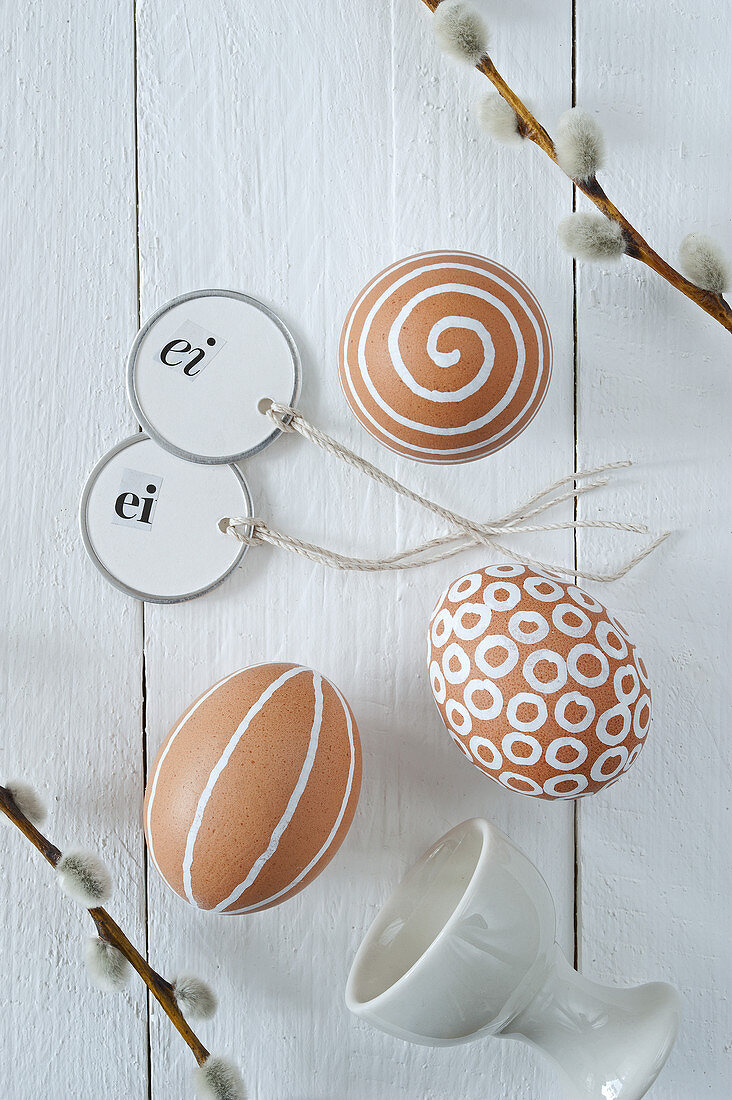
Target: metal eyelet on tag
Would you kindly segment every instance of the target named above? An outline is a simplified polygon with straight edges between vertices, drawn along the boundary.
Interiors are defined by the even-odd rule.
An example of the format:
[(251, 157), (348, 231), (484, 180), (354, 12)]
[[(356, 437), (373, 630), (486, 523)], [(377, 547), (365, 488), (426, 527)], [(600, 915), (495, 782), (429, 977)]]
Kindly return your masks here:
[(140, 433), (115, 446), (99, 461), (86, 482), (80, 505), (80, 523), (84, 544), (94, 563), (111, 584), (139, 600), (169, 604), (191, 599), (212, 590), (226, 578), (240, 562), (248, 547), (224, 535), (217, 526), (222, 515), (253, 515), (250, 492), (242, 473), (233, 465), (196, 465), (183, 461)]
[(143, 326), (132, 345), (127, 367), (127, 384), (131, 405), (143, 428), (154, 441), (177, 457), (204, 464), (226, 464), (248, 458), (262, 450), (280, 434), (258, 408), (264, 397), (293, 406), (299, 397), (301, 377), (300, 356), (291, 334), (282, 321), (262, 303), (247, 295), (225, 290), (202, 290), (183, 295), (162, 306)]

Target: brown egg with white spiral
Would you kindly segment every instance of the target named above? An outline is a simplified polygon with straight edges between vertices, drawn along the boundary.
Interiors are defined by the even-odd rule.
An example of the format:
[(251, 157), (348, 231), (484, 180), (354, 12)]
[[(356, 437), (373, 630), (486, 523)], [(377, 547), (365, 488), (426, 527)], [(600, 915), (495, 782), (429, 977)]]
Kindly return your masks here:
[(496, 262), (467, 252), (435, 251), (407, 257), (378, 274), (358, 295), (347, 314), (340, 340), (339, 375), (345, 397), (356, 418), (377, 440), (397, 453), (428, 463), (451, 464), (477, 460), (507, 445), (528, 426), (543, 402), (551, 376), (552, 346), (547, 320), (535, 296), (519, 278)]

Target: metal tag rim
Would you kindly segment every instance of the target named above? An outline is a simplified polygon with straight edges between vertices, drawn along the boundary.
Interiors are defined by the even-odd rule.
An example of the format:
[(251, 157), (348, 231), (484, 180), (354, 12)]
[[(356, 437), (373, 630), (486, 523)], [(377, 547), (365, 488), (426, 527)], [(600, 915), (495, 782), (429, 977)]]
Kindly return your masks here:
[(239, 453), (223, 456), (204, 456), (184, 449), (172, 443), (159, 433), (144, 412), (138, 398), (135, 382), (135, 371), (140, 347), (148, 332), (158, 319), (175, 306), (194, 299), (211, 296), (232, 298), (243, 302), (259, 310), (275, 324), (284, 337), (289, 348), (293, 363), (294, 381), (292, 393), (288, 403), (294, 407), (299, 399), (302, 380), (302, 368), (300, 355), (292, 334), (280, 317), (261, 301), (249, 295), (236, 291), (216, 289), (203, 289), (186, 293), (170, 300), (156, 310), (144, 323), (136, 335), (128, 356), (126, 370), (126, 385), (129, 402), (134, 413), (146, 434), (162, 448), (184, 460), (206, 465), (219, 465), (230, 464), (250, 458), (264, 450), (282, 434), (280, 429), (275, 428), (257, 445)]
[[(195, 599), (215, 589), (229, 577), (241, 562), (248, 549), (248, 545), (242, 544), (236, 558), (229, 568), (211, 584), (193, 592), (177, 596), (164, 596), (143, 592), (122, 581), (111, 572), (98, 556), (89, 533), (87, 515), (89, 498), (100, 473), (117, 454), (136, 443), (151, 440), (153, 444), (157, 442), (144, 432), (138, 432), (115, 445), (99, 459), (88, 476), (83, 490), (79, 508), (79, 522), (83, 544), (91, 560), (98, 570), (113, 587), (141, 602), (157, 604), (173, 604), (185, 602)], [(249, 516), (253, 516), (253, 502), (248, 484), (241, 470), (233, 464), (229, 464), (241, 484)]]

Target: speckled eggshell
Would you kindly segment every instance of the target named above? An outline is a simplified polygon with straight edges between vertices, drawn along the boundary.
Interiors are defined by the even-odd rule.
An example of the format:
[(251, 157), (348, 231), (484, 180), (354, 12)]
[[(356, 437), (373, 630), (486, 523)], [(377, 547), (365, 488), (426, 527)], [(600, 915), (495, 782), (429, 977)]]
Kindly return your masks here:
[(410, 256), (381, 272), (360, 293), (349, 310), (342, 331), (339, 350), (339, 375), (345, 397), (356, 418), (378, 441), (398, 453), (430, 464), (461, 463), (481, 458), (510, 443), (530, 422), (542, 404), (551, 377), (552, 345), (546, 318), (534, 295), (519, 278), (495, 262), (470, 253), (439, 251)]
[(624, 628), (601, 604), (576, 586), (519, 565), (501, 564), (468, 574), (455, 581), (440, 598), (430, 620), (428, 647), (429, 675), (433, 694), (448, 732), (470, 761), (493, 779), (512, 791), (546, 799), (567, 799), (594, 793), (617, 780), (636, 762), (652, 719), (650, 689), (645, 665)]
[(168, 886), (195, 907), (227, 913), (244, 913), (268, 908), (297, 894), (324, 869), (343, 841), (353, 819), (361, 782), (361, 753), (358, 729), (348, 704), (335, 686), (313, 670), (285, 662), (248, 667), (224, 678), (197, 699), (174, 725), (157, 755), (147, 786), (144, 811), (146, 839), (153, 862)]

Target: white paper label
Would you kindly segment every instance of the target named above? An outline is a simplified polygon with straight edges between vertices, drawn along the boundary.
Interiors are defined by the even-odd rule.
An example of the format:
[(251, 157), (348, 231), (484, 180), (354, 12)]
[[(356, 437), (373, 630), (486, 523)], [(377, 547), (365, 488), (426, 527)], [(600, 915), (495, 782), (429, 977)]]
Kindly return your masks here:
[(113, 523), (141, 531), (151, 531), (158, 498), (163, 479), (159, 476), (130, 469), (124, 469), (119, 488), (110, 517)]
[(177, 373), (181, 377), (192, 381), (200, 375), (227, 343), (225, 338), (208, 331), (187, 319), (177, 330), (174, 335), (163, 344), (158, 353), (158, 358), (160, 362)]

